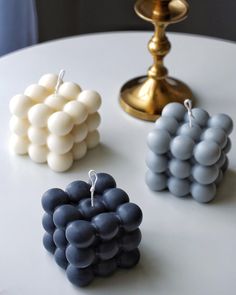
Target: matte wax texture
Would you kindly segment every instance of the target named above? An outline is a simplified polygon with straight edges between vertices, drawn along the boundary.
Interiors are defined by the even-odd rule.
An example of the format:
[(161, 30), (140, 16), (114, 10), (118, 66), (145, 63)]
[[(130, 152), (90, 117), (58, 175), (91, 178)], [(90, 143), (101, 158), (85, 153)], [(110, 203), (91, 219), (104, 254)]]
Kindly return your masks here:
[(210, 117), (206, 110), (199, 108), (195, 108), (187, 110), (185, 106), (179, 103), (170, 103), (163, 109), (161, 117), (156, 121), (154, 129), (148, 134), (147, 143), (149, 150), (146, 159), (146, 163), (149, 169), (146, 174), (146, 182), (150, 189), (154, 191), (161, 191), (167, 189), (174, 195), (178, 197), (184, 197), (191, 195), (196, 201), (204, 203), (208, 202), (214, 199), (216, 194), (216, 188), (221, 182), (224, 174), (228, 167), (228, 159), (227, 154), (230, 150), (231, 146), (231, 141), (228, 136), (232, 132), (233, 126), (232, 118), (225, 114), (218, 114)]
[(66, 270), (66, 274), (70, 282), (79, 287), (86, 286), (97, 276), (105, 277), (111, 275), (118, 268), (130, 268), (134, 266), (138, 263), (140, 256), (138, 248), (141, 240), (141, 234), (139, 227), (142, 221), (142, 211), (136, 204), (130, 203), (128, 195), (121, 189), (116, 187), (116, 183), (113, 177), (105, 173), (98, 173), (94, 194), (93, 207), (91, 201), (91, 184), (83, 181), (75, 181), (69, 184), (64, 191), (58, 188), (49, 189), (42, 197), (42, 206), (45, 211), (42, 222), (44, 228), (46, 232), (43, 238), (43, 243), (46, 250), (53, 254), (56, 262), (59, 266)]
[(20, 94), (13, 97), (10, 102), (10, 109), (12, 116), (10, 123), (11, 136), (10, 145), (15, 153), (21, 155), (28, 154), (31, 159), (37, 163), (47, 163), (50, 168), (57, 172), (62, 172), (68, 170), (72, 165), (74, 160), (78, 160), (85, 156), (88, 149), (92, 149), (98, 145), (100, 140), (100, 136), (97, 129), (100, 124), (101, 120), (98, 110), (101, 104), (101, 97), (96, 91), (86, 90), (82, 91), (78, 84), (70, 82), (63, 82), (59, 75), (51, 74), (46, 74), (39, 80), (38, 84), (33, 84), (27, 87), (24, 94)]

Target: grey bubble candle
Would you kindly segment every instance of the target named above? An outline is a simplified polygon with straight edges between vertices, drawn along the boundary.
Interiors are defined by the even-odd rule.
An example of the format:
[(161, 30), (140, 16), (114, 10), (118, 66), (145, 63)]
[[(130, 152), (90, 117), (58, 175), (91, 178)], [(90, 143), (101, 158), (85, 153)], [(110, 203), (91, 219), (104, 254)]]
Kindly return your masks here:
[(163, 109), (161, 117), (156, 121), (154, 129), (148, 134), (147, 143), (149, 150), (146, 157), (146, 162), (148, 169), (146, 176), (146, 182), (149, 188), (154, 191), (161, 191), (167, 189), (174, 195), (178, 197), (184, 197), (190, 195), (198, 202), (206, 203), (214, 199), (216, 194), (216, 188), (221, 182), (229, 163), (227, 155), (231, 148), (231, 142), (229, 135), (233, 129), (233, 123), (231, 118), (227, 115), (222, 113), (210, 117), (207, 111), (200, 108), (192, 108), (192, 101), (186, 100), (184, 104), (176, 103), (170, 103)]

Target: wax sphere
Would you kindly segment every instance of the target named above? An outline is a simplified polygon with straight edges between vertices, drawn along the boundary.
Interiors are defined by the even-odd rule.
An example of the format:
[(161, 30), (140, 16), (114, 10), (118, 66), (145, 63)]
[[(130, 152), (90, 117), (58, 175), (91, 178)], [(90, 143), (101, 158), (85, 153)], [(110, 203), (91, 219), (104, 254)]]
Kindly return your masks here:
[(83, 181), (74, 181), (67, 185), (67, 186), (65, 190), (67, 193), (71, 201), (76, 203), (85, 198), (89, 198), (91, 194), (90, 189), (91, 186), (85, 182)]
[(82, 217), (78, 210), (73, 206), (68, 204), (64, 204), (66, 205), (61, 205), (61, 206), (57, 208), (53, 214), (53, 220), (55, 224), (58, 228), (62, 228), (66, 227), (69, 223), (75, 220), (81, 219)]
[(104, 194), (103, 195), (103, 201), (105, 205), (108, 210), (113, 211), (115, 211), (119, 205), (123, 204), (124, 203), (129, 202), (129, 198), (126, 192), (119, 188), (113, 188), (106, 190)]
[(28, 86), (23, 94), (29, 97), (33, 100), (40, 103), (44, 101), (44, 100), (49, 94), (48, 90), (44, 87), (40, 85), (36, 84), (31, 84), (33, 85)]
[(68, 242), (65, 235), (65, 230), (63, 229), (56, 229), (53, 235), (53, 239), (56, 246), (61, 249), (65, 249), (67, 247), (68, 243)]
[(9, 105), (11, 114), (12, 114), (20, 118), (27, 118), (27, 116), (29, 109), (33, 106), (33, 102), (29, 96), (19, 94), (12, 97), (12, 98)]
[(117, 267), (116, 260), (114, 259), (109, 259), (111, 260), (102, 261), (97, 264), (93, 267), (94, 272), (97, 276), (104, 277), (110, 276), (110, 275), (114, 273)]
[(216, 165), (209, 166), (195, 165), (194, 167), (193, 165), (192, 174), (194, 179), (199, 183), (204, 185), (212, 183), (217, 179), (219, 172), (219, 170)]
[(179, 179), (174, 177), (170, 177), (167, 182), (167, 185), (170, 192), (174, 195), (178, 197), (184, 197), (189, 194), (190, 190), (190, 184), (189, 180), (185, 179)]
[(194, 152), (194, 156), (197, 162), (202, 165), (210, 166), (214, 164), (219, 160), (221, 153), (221, 151), (219, 145), (212, 141), (208, 141), (204, 140), (205, 141), (202, 141), (195, 146)]
[(89, 114), (95, 113), (99, 108), (101, 104), (101, 96), (95, 91), (89, 90), (85, 90), (81, 92), (78, 97), (77, 100), (85, 104), (87, 108)]
[(215, 184), (202, 185), (195, 182), (195, 183), (192, 184), (191, 189), (191, 193), (193, 198), (197, 201), (201, 203), (206, 203), (214, 199), (216, 192), (216, 188)]
[(84, 249), (78, 248), (72, 245), (69, 245), (66, 250), (66, 257), (70, 264), (71, 264), (76, 267), (81, 268), (85, 268), (91, 265), (95, 258), (95, 253), (93, 249), (92, 248), (88, 248)]
[(99, 199), (102, 197), (95, 195), (94, 198), (93, 207), (91, 201), (91, 197), (81, 200), (79, 205), (78, 208), (81, 213), (86, 220), (90, 220), (95, 216), (106, 211), (105, 205)]
[(51, 234), (49, 234), (46, 232), (43, 237), (43, 244), (46, 250), (53, 254), (54, 254), (55, 250), (56, 250), (56, 246), (54, 242)]
[(219, 168), (220, 168), (224, 165), (226, 157), (225, 153), (223, 152), (221, 152), (221, 155), (219, 159), (216, 163), (215, 165)]
[(47, 142), (48, 132), (47, 128), (39, 128), (34, 126), (30, 126), (28, 130), (28, 136), (30, 141), (34, 144), (41, 145), (45, 145)]
[(113, 258), (119, 251), (119, 247), (117, 241), (114, 239), (112, 240), (100, 243), (96, 249), (96, 253), (99, 258), (103, 260), (107, 260)]
[(168, 152), (171, 139), (170, 134), (167, 132), (168, 131), (155, 129), (150, 132), (149, 133), (147, 139), (147, 143), (149, 147), (154, 153), (159, 154), (163, 154), (167, 152)]
[(57, 248), (54, 254), (54, 258), (56, 262), (61, 268), (66, 269), (68, 265), (68, 260), (66, 258), (65, 254), (65, 250), (58, 248)]
[(88, 116), (88, 112), (86, 106), (82, 103), (78, 101), (71, 101), (66, 104), (65, 105), (63, 110), (67, 113), (73, 118), (74, 124), (79, 124), (83, 123), (86, 120)]
[(46, 88), (50, 91), (54, 91), (57, 84), (58, 76), (59, 75), (49, 73), (48, 74), (44, 74), (40, 79), (38, 83), (40, 85)]
[(89, 132), (91, 132), (97, 129), (100, 124), (101, 120), (101, 118), (98, 112), (96, 112), (88, 116), (88, 118), (86, 122), (88, 129)]
[(177, 133), (178, 135), (182, 135), (190, 137), (195, 141), (198, 141), (200, 138), (202, 131), (202, 129), (198, 126), (200, 125), (193, 124), (191, 127), (189, 123), (185, 123), (179, 128)]
[(209, 127), (218, 128), (222, 128), (228, 135), (232, 132), (233, 128), (233, 122), (231, 118), (228, 115), (224, 114), (219, 114), (212, 116), (209, 121), (208, 124)]
[(99, 144), (100, 138), (99, 132), (96, 129), (95, 131), (89, 132), (85, 140), (87, 145), (87, 148), (90, 149), (94, 148)]
[(133, 267), (139, 262), (140, 258), (140, 254), (138, 249), (135, 249), (135, 250), (127, 252), (122, 252), (120, 256), (118, 257), (117, 262), (118, 266), (124, 268), (128, 268), (126, 269)]
[(155, 127), (156, 129), (165, 130), (169, 132), (169, 134), (173, 135), (175, 134), (178, 127), (178, 123), (177, 120), (172, 117), (167, 117), (163, 116), (156, 120), (155, 125)]
[(44, 213), (42, 220), (42, 223), (43, 227), (47, 233), (48, 232), (49, 234), (53, 234), (55, 230), (55, 226), (53, 220), (52, 215), (48, 214), (49, 213)]
[(28, 130), (29, 126), (29, 123), (27, 119), (23, 119), (15, 116), (12, 116), (10, 120), (10, 128), (11, 132), (17, 134), (15, 135), (23, 136), (27, 135)]
[(130, 251), (136, 249), (139, 245), (141, 241), (141, 237), (142, 238), (140, 229), (137, 229), (133, 231), (125, 234), (119, 239), (119, 242), (123, 251)]
[[(110, 175), (106, 173), (97, 173), (97, 180), (95, 188), (95, 190), (97, 194), (102, 194), (108, 189), (114, 188), (116, 187), (116, 183), (114, 178)], [(91, 184), (91, 181), (88, 182)]]
[(164, 172), (167, 170), (168, 166), (168, 157), (165, 155), (158, 155), (149, 150), (146, 157), (146, 163), (148, 167), (152, 172), (159, 173)]
[(82, 269), (69, 265), (66, 270), (66, 273), (67, 277), (71, 283), (79, 287), (83, 287), (88, 285), (93, 279), (94, 277), (92, 269), (88, 267), (89, 268)]
[(88, 127), (86, 123), (81, 123), (83, 124), (75, 125), (72, 131), (72, 135), (74, 136), (74, 141), (77, 143), (81, 142), (85, 140), (88, 134)]
[(172, 175), (175, 177), (182, 179), (189, 177), (191, 173), (191, 166), (189, 162), (188, 161), (184, 161), (176, 159), (174, 159), (174, 158), (170, 160), (169, 165), (169, 169)]
[(74, 160), (78, 160), (82, 158), (86, 155), (87, 151), (87, 146), (85, 142), (86, 141), (81, 141), (83, 142), (75, 143), (72, 150)]
[(42, 103), (41, 104), (37, 104), (35, 105), (29, 110), (28, 115), (29, 120), (32, 125), (38, 127), (46, 127), (48, 119), (52, 112), (52, 109), (50, 108), (46, 105)]
[(182, 135), (178, 135), (180, 136), (177, 136), (171, 141), (170, 146), (171, 154), (172, 152), (173, 156), (180, 160), (186, 160), (191, 158), (193, 153), (194, 143), (194, 141), (189, 137)]
[(62, 136), (67, 134), (72, 130), (73, 126), (73, 120), (70, 115), (62, 111), (58, 111), (60, 112), (56, 112), (51, 115), (48, 120), (48, 127), (51, 133), (56, 134), (54, 135)]
[(58, 155), (54, 153), (50, 152), (47, 157), (47, 162), (50, 168), (55, 171), (58, 172), (62, 172), (67, 170), (72, 166), (73, 162), (73, 156), (71, 152), (61, 155)]
[(221, 148), (224, 148), (226, 146), (227, 140), (227, 136), (225, 132), (224, 132), (222, 128), (209, 128), (205, 130), (201, 137), (203, 141), (204, 140), (207, 140), (216, 142)]
[(47, 162), (48, 148), (44, 145), (42, 145), (30, 144), (28, 149), (28, 153), (30, 157), (34, 162), (39, 163), (43, 163)]
[(24, 137), (15, 135), (13, 134), (11, 137), (10, 142), (10, 146), (15, 153), (21, 155), (27, 154), (28, 150), (29, 142), (28, 138), (25, 135)]
[(141, 209), (135, 204), (133, 203), (128, 202), (130, 203), (125, 203), (119, 206), (116, 212), (121, 221), (121, 223), (124, 229), (129, 232), (130, 231), (132, 231), (138, 228), (142, 221), (142, 213)]
[(227, 140), (226, 147), (225, 145), (223, 152), (224, 150), (225, 155), (226, 154), (230, 151), (232, 146), (231, 140), (228, 136)]
[(148, 170), (145, 177), (146, 183), (151, 190), (156, 191), (161, 191), (165, 189), (167, 184), (167, 177), (165, 173), (153, 173), (152, 171)]
[(68, 200), (68, 195), (62, 190), (58, 188), (53, 188), (48, 190), (43, 194), (41, 202), (42, 204), (43, 209), (49, 214), (53, 214), (53, 213), (56, 208), (57, 207), (68, 203), (69, 199)]
[(48, 136), (47, 143), (49, 150), (59, 155), (62, 154), (64, 154), (70, 151), (74, 143), (73, 138), (74, 137), (70, 134), (68, 134), (64, 136), (58, 136), (54, 134), (51, 134)]
[[(193, 116), (192, 121), (195, 124), (199, 125), (201, 127), (205, 127), (207, 125), (209, 118), (209, 113), (204, 110), (200, 108), (193, 108), (192, 111)], [(185, 121), (188, 122), (189, 122), (189, 117), (187, 112), (185, 116)]]
[(174, 118), (178, 121), (182, 121), (186, 113), (186, 109), (183, 104), (178, 103), (174, 102), (172, 103), (170, 103), (165, 106), (162, 111), (162, 116), (165, 117), (169, 117)]
[(118, 234), (119, 226), (119, 221), (117, 217), (116, 217), (114, 213), (108, 212), (110, 213), (102, 213), (96, 216), (92, 219), (92, 222), (96, 228), (98, 233), (101, 238), (105, 240), (109, 240), (116, 236), (117, 232)]
[(66, 103), (68, 102), (65, 97), (62, 96), (57, 94), (53, 94), (49, 96), (45, 99), (45, 104), (49, 106), (52, 109), (57, 111), (61, 111)]
[(72, 221), (67, 227), (66, 232), (66, 237), (69, 242), (70, 243), (75, 246), (81, 248), (86, 248), (90, 246), (91, 246), (95, 239), (95, 230), (93, 226), (92, 226), (90, 222), (83, 220)]
[(67, 98), (68, 100), (72, 100), (76, 99), (77, 95), (79, 94), (81, 90), (80, 86), (75, 83), (71, 82), (64, 82), (59, 88), (58, 94), (63, 96)]

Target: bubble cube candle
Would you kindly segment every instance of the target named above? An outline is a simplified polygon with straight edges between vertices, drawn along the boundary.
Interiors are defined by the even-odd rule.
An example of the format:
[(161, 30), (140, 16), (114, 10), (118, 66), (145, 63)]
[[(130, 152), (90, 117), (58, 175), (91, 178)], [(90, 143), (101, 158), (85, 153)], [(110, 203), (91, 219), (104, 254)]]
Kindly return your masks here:
[(33, 84), (26, 88), (24, 94), (20, 94), (13, 97), (10, 102), (10, 109), (12, 116), (10, 123), (11, 136), (10, 145), (15, 153), (21, 155), (28, 154), (31, 159), (37, 163), (43, 163), (47, 162), (49, 167), (56, 172), (62, 172), (68, 170), (72, 165), (74, 160), (78, 160), (85, 156), (87, 150), (96, 147), (100, 140), (99, 133), (97, 129), (101, 120), (98, 110), (101, 104), (101, 97), (97, 92), (89, 90), (82, 91), (78, 84), (70, 82), (63, 82), (64, 71), (58, 75), (54, 74), (47, 74), (41, 77), (37, 84)]
[[(50, 189), (43, 194), (42, 199), (42, 205), (45, 212), (42, 222), (46, 232), (43, 238), (43, 242), (45, 249), (53, 254), (56, 262), (59, 266), (66, 270), (66, 274), (70, 282), (80, 287), (88, 285), (93, 280), (95, 276), (100, 276), (105, 277), (110, 275), (118, 268), (130, 268), (134, 266), (138, 263), (140, 256), (138, 248), (141, 240), (141, 233), (139, 229), (142, 219), (142, 210), (135, 204), (129, 202), (129, 198), (125, 191), (116, 187), (116, 183), (113, 177), (105, 173), (98, 173), (95, 186), (83, 181), (75, 181), (69, 184), (64, 191), (57, 188)], [(94, 196), (91, 203), (91, 191)]]
[(216, 192), (216, 188), (222, 180), (229, 163), (227, 155), (231, 148), (231, 141), (228, 135), (232, 132), (233, 126), (232, 118), (225, 114), (218, 114), (210, 117), (206, 110), (199, 108), (192, 108), (191, 101), (187, 100), (185, 106), (179, 103), (170, 103), (163, 109), (161, 117), (156, 121), (154, 129), (148, 135), (147, 142), (149, 149), (146, 159), (146, 163), (149, 169), (146, 174), (146, 182), (150, 189), (154, 191), (161, 191), (167, 189), (174, 195), (178, 197), (184, 197), (190, 195), (198, 202), (206, 203), (214, 199)]

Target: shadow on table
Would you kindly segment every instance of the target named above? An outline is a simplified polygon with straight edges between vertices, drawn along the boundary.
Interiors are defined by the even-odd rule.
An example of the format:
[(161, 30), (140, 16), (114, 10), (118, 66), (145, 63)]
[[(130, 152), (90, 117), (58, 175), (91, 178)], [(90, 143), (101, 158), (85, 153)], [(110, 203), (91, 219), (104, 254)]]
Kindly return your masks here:
[(111, 149), (108, 145), (101, 143), (100, 145), (93, 149), (88, 151), (88, 152), (84, 158), (78, 161), (75, 161), (71, 170), (73, 172), (75, 172), (81, 170), (87, 171), (91, 169), (94, 169), (98, 171), (102, 170), (103, 171), (105, 166), (106, 167), (111, 168), (112, 166), (117, 165), (121, 166), (125, 164), (127, 160), (126, 158), (125, 158), (115, 150)]
[(217, 193), (216, 198), (214, 201), (214, 204), (229, 203), (236, 203), (236, 171), (230, 170), (228, 170), (225, 174), (222, 183), (219, 185)]

